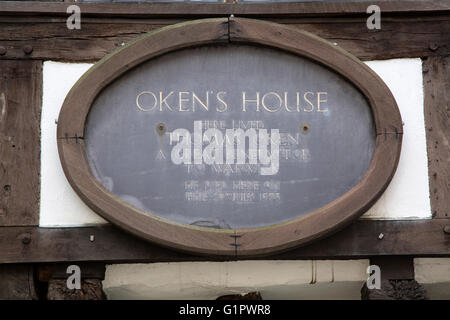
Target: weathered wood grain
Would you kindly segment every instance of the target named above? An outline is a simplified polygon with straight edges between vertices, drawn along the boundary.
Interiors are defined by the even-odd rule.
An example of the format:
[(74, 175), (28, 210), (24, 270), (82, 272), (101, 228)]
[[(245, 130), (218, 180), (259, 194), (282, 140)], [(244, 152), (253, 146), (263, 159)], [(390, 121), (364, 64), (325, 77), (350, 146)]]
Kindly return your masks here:
[[(375, 221), (359, 220), (331, 236), (308, 245), (287, 251), (283, 253), (261, 257), (228, 257), (191, 255), (167, 249), (140, 239), (112, 226), (76, 228), (0, 227), (0, 263), (51, 262), (101, 261), (107, 263), (160, 262), (187, 261), (220, 261), (240, 259), (250, 260), (261, 259), (290, 260), (313, 259), (345, 259), (368, 258), (376, 256), (396, 255), (405, 256), (450, 256), (450, 234), (444, 233), (443, 228), (450, 223), (444, 219), (422, 221)], [(27, 234), (31, 241), (25, 245), (22, 240)], [(90, 241), (90, 235), (94, 235), (94, 241)], [(384, 235), (382, 239), (378, 238), (381, 233)]]
[[(6, 53), (0, 58), (7, 59), (34, 59), (62, 61), (94, 61), (98, 60), (124, 44), (134, 39), (140, 35), (162, 27), (168, 24), (157, 23), (143, 24), (121, 23), (117, 24), (113, 23), (83, 23), (81, 30), (71, 30), (67, 29), (65, 20), (52, 23), (8, 23), (0, 29), (0, 46), (6, 47)], [(23, 51), (26, 45), (30, 46), (34, 49), (29, 55)]]
[[(386, 59), (400, 57), (420, 57), (450, 53), (450, 2), (445, 0), (439, 1), (393, 1), (373, 2), (381, 7), (382, 14), (382, 30), (368, 30), (366, 26), (367, 12), (367, 3), (343, 2), (328, 4), (317, 2), (295, 3), (221, 4), (201, 3), (79, 3), (82, 14), (82, 30), (70, 30), (66, 28), (67, 9), (68, 3), (42, 3), (4, 2), (0, 3), (0, 22), (4, 23), (0, 31), (0, 43), (7, 51), (0, 59), (29, 59), (80, 61), (93, 61), (98, 60), (124, 42), (128, 42), (138, 35), (166, 25), (188, 20), (217, 16), (228, 17), (232, 14), (236, 16), (263, 19), (274, 19), (281, 23), (291, 24), (334, 42), (361, 59)], [(25, 54), (22, 49), (26, 45), (33, 46), (32, 54)]]
[[(115, 49), (144, 33), (175, 23), (185, 21), (181, 19), (137, 19), (83, 18), (81, 30), (67, 30), (64, 18), (32, 17), (12, 20), (3, 16), (0, 20), (2, 24), (0, 31), (0, 45), (6, 49), (6, 54), (0, 55), (0, 59), (32, 59), (66, 61), (97, 61)], [(450, 15), (439, 16), (411, 17), (406, 16), (398, 17), (383, 17), (381, 30), (368, 30), (366, 26), (366, 17), (320, 18), (271, 18), (275, 22), (290, 25), (301, 30), (305, 30), (330, 41), (361, 59), (370, 60), (412, 57), (423, 57), (450, 54)], [(26, 54), (23, 49), (26, 44), (33, 48), (32, 54)]]
[(353, 19), (349, 21), (341, 20), (342, 21), (333, 20), (320, 23), (284, 22), (292, 26), (315, 34), (331, 42), (344, 49), (363, 60), (379, 60), (397, 58), (406, 58), (425, 57), (437, 55), (445, 55), (450, 53), (450, 16), (435, 17), (434, 19), (423, 19), (419, 17), (410, 17), (404, 16), (400, 18), (381, 18), (381, 30), (369, 30), (366, 26), (366, 19)]
[(431, 57), (423, 62), (424, 84), (424, 101), (427, 143), (430, 194), (431, 206), (434, 218), (446, 218), (450, 219), (450, 57), (446, 57)]
[[(357, 15), (366, 14), (367, 2), (336, 2), (331, 4), (319, 2), (263, 3), (191, 3), (77, 3), (81, 10), (86, 16), (153, 17), (196, 16), (215, 17), (219, 15), (243, 15), (274, 16), (278, 15), (301, 16), (328, 15), (341, 15), (350, 14)], [(450, 11), (450, 4), (445, 0), (436, 0), (432, 1), (374, 1), (369, 4), (377, 4), (383, 13), (396, 13), (401, 12), (410, 14), (425, 13), (434, 13), (444, 11)], [(0, 10), (3, 14), (14, 15), (20, 14), (35, 15), (66, 15), (67, 3), (30, 2), (25, 5), (19, 1), (14, 2), (4, 2), (0, 4)]]
[[(249, 17), (254, 15), (261, 16), (275, 16), (279, 15), (290, 16), (325, 16), (356, 15), (366, 15), (366, 11), (369, 3), (364, 1), (356, 2), (337, 1), (333, 3), (321, 2), (308, 2), (277, 3), (260, 3), (246, 4), (242, 3), (233, 6), (232, 13), (240, 16), (245, 15)], [(384, 14), (395, 14), (399, 13), (408, 14), (433, 13), (448, 12), (450, 9), (450, 3), (445, 0), (421, 1), (400, 1), (390, 0), (388, 1), (371, 1), (369, 5), (376, 5), (380, 7), (380, 11)]]
[(24, 264), (16, 265), (15, 263), (10, 265), (0, 265), (0, 300), (36, 300), (37, 296), (34, 284), (33, 273), (33, 266)]
[(0, 62), (0, 188), (0, 226), (14, 226), (37, 225), (39, 220), (40, 170), (40, 125), (42, 82), (42, 61), (11, 61), (5, 60)]

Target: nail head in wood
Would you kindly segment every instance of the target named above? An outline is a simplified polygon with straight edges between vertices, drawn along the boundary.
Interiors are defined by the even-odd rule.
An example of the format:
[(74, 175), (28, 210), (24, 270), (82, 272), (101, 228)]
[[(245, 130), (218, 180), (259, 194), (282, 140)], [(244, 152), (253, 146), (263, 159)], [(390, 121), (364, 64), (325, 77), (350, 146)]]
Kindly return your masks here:
[(435, 51), (437, 50), (439, 46), (436, 42), (433, 42), (429, 44), (429, 48), (431, 51)]
[(26, 55), (27, 53), (27, 55), (32, 53), (33, 49), (34, 48), (30, 45), (27, 45), (23, 47), (23, 50)]
[(24, 234), (22, 237), (22, 243), (26, 245), (30, 243), (31, 241), (31, 235), (29, 234)]

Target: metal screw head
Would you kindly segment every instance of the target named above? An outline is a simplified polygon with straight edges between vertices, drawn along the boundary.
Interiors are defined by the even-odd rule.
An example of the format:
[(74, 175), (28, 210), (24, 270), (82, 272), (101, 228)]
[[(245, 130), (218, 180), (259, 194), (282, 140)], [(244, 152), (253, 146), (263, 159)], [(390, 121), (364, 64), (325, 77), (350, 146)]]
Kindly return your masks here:
[(7, 48), (3, 46), (0, 46), (0, 55), (5, 55), (7, 51)]
[(443, 229), (444, 233), (449, 234), (450, 234), (450, 225), (445, 225)]
[(25, 45), (23, 48), (24, 53), (27, 54), (31, 54), (33, 50), (33, 47), (30, 45)]

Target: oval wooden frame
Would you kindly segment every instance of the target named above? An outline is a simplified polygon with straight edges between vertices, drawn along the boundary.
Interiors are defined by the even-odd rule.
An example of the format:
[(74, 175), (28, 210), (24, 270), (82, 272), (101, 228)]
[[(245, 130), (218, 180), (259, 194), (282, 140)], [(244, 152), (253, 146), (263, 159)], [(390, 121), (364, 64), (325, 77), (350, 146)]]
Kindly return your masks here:
[[(385, 84), (373, 71), (352, 55), (328, 42), (309, 33), (281, 25), (256, 20), (236, 18), (220, 18), (191, 21), (170, 26), (142, 36), (125, 46), (108, 55), (89, 69), (68, 93), (59, 116), (57, 130), (57, 140), (60, 159), (66, 176), (72, 187), (88, 206), (110, 222), (140, 237), (165, 246), (193, 253), (223, 256), (250, 256), (270, 254), (301, 245), (333, 233), (361, 215), (379, 198), (391, 180), (396, 169), (400, 155), (402, 136), (402, 120), (394, 98)], [(369, 102), (373, 114), (376, 131), (376, 147), (368, 170), (359, 184), (338, 199), (304, 216), (281, 224), (255, 229), (221, 230), (180, 224), (144, 212), (125, 202), (104, 188), (94, 177), (88, 163), (83, 138), (86, 118), (95, 98), (102, 89), (121, 75), (142, 62), (175, 50), (214, 43), (225, 43), (230, 42), (256, 44), (280, 49), (312, 60), (333, 70), (345, 78), (361, 91)]]

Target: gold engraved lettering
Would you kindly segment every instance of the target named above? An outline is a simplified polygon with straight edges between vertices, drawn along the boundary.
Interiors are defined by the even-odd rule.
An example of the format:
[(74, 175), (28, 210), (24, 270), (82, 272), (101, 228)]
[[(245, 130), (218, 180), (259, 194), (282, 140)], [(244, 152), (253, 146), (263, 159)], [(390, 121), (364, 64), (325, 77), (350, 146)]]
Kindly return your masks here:
[(258, 92), (256, 92), (256, 99), (246, 99), (246, 93), (244, 90), (242, 93), (242, 111), (245, 112), (246, 112), (246, 103), (249, 102), (256, 103), (256, 111), (259, 112), (259, 101), (260, 93)]
[[(279, 110), (281, 108), (282, 104), (282, 99), (277, 93), (273, 92), (269, 92), (269, 93), (264, 94), (261, 101), (263, 108), (269, 112), (275, 112)], [(279, 102), (279, 105), (274, 109), (269, 108), (265, 103), (265, 98), (266, 98), (271, 95), (276, 96)]]
[(307, 95), (310, 94), (314, 95), (314, 93), (312, 92), (305, 92), (304, 95), (304, 99), (311, 107), (311, 109), (308, 109), (304, 108), (303, 110), (306, 112), (310, 112), (314, 111), (314, 107), (313, 103), (309, 100), (308, 101)]
[(162, 111), (162, 104), (164, 103), (169, 110), (173, 111), (171, 107), (169, 105), (166, 100), (167, 100), (167, 98), (171, 96), (173, 93), (173, 91), (171, 91), (163, 100), (163, 94), (164, 93), (160, 92), (160, 111)]
[(217, 100), (223, 104), (223, 109), (219, 109), (219, 107), (216, 108), (216, 111), (219, 112), (224, 112), (226, 111), (228, 107), (226, 102), (224, 101), (222, 95), (221, 97), (222, 93), (224, 95), (227, 93), (223, 91), (221, 91), (216, 94)]
[(206, 104), (202, 102), (194, 92), (192, 92), (192, 110), (194, 113), (195, 109), (195, 101), (198, 101), (203, 108), (207, 111), (209, 110), (209, 93), (210, 92), (206, 91)]
[[(157, 103), (157, 99), (156, 95), (152, 92), (148, 91), (144, 91), (140, 93), (139, 93), (136, 98), (136, 104), (138, 108), (142, 111), (150, 111), (154, 109), (156, 107)], [(139, 98), (144, 94), (152, 95), (154, 100), (154, 103), (152, 107), (148, 107), (146, 108), (142, 107), (139, 101)]]
[[(284, 106), (287, 112), (292, 112), (296, 110), (293, 110), (289, 109), (288, 104), (288, 100), (287, 95), (288, 97), (288, 92), (284, 92)], [(297, 110), (298, 112), (298, 107)]]
[(326, 112), (329, 110), (327, 109), (323, 109), (325, 110), (320, 109), (322, 101), (323, 102), (327, 102), (327, 99), (323, 100), (321, 99), (321, 95), (323, 95), (327, 96), (327, 92), (317, 92), (317, 111), (320, 112)]
[(190, 110), (188, 109), (183, 109), (183, 102), (188, 102), (189, 100), (190, 99), (183, 98), (184, 93), (185, 94), (189, 94), (189, 92), (180, 91), (179, 94), (179, 111), (181, 112), (185, 112)]

